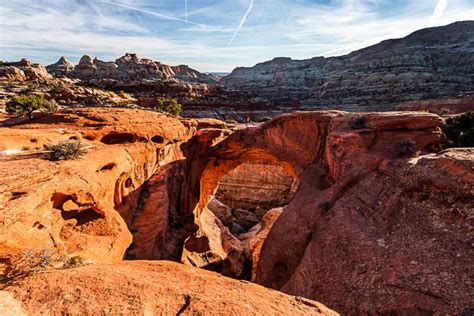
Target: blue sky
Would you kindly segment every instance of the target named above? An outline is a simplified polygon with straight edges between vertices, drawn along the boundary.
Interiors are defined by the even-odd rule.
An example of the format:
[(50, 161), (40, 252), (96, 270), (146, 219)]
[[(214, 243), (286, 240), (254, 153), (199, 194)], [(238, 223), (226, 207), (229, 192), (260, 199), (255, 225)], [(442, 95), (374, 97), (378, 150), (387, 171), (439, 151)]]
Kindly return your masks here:
[(18, 60), (23, 57), (45, 64), (53, 63), (63, 55), (75, 63), (84, 53), (105, 60), (114, 60), (128, 51), (172, 65), (185, 64), (202, 71), (229, 71), (238, 66), (248, 66), (280, 56), (302, 59), (317, 56), (331, 56), (340, 55), (391, 38), (402, 37), (420, 28), (443, 25), (460, 20), (474, 20), (474, 0), (0, 0), (0, 60)]

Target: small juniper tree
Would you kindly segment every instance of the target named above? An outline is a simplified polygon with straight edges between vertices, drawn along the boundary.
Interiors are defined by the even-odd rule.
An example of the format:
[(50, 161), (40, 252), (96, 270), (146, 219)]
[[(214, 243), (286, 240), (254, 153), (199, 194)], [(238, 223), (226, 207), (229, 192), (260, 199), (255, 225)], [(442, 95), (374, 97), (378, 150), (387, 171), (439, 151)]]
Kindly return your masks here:
[(182, 109), (182, 105), (179, 103), (174, 99), (170, 99), (161, 97), (157, 99), (156, 107), (156, 111), (157, 110), (161, 112), (166, 113), (177, 116), (181, 113)]
[(455, 147), (474, 147), (474, 111), (470, 111), (461, 115), (452, 117), (447, 120), (444, 129), (447, 139), (444, 146), (448, 148)]
[(66, 160), (75, 159), (81, 156), (87, 152), (82, 143), (78, 141), (63, 141), (53, 145), (45, 145), (45, 149), (50, 151), (49, 160), (53, 161)]
[(45, 100), (43, 95), (39, 96), (35, 95), (16, 95), (9, 100), (6, 105), (6, 109), (7, 113), (18, 116), (23, 117), (28, 116), (31, 120), (33, 117), (33, 112), (37, 110), (48, 112), (55, 112), (59, 107), (56, 102), (52, 102)]

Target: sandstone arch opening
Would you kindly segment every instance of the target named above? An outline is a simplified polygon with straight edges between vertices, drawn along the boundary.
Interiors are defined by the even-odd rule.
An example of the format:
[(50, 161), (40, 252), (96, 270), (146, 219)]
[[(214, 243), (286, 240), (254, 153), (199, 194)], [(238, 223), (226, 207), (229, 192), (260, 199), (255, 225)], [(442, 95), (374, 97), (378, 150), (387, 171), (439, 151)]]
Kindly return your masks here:
[(236, 237), (248, 232), (261, 221), (267, 212), (273, 209), (283, 209), (293, 197), (298, 186), (299, 180), (293, 176), (287, 173), (283, 167), (277, 164), (263, 160), (256, 160), (258, 161), (245, 162), (228, 172), (219, 180), (215, 193), (210, 199), (207, 207), (229, 230)]
[[(218, 159), (209, 158), (200, 177), (200, 194), (199, 201), (194, 211), (195, 222), (198, 227), (197, 231), (187, 239), (183, 246), (181, 259), (183, 263), (215, 271), (234, 278), (253, 280), (255, 276), (255, 260), (261, 246), (272, 225), (284, 211), (285, 206), (291, 201), (297, 190), (299, 182), (299, 167), (290, 162), (278, 159), (275, 155), (265, 151), (242, 148), (237, 157), (233, 156), (222, 156)], [(203, 235), (208, 243), (207, 251), (200, 252), (193, 247), (195, 238), (202, 240)]]

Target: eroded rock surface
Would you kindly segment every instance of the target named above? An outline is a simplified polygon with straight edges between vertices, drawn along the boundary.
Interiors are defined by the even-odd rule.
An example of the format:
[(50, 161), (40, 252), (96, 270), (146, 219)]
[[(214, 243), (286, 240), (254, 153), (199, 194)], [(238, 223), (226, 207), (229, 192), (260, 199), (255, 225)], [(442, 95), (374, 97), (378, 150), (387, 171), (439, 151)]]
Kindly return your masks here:
[(257, 162), (245, 163), (237, 167), (220, 179), (218, 189), (216, 193), (216, 198), (223, 203), (235, 209), (243, 209), (254, 208), (257, 206), (268, 209), (286, 205), (293, 196), (297, 187), (297, 181), (289, 175), (278, 165), (273, 165), (256, 161)]
[[(158, 166), (182, 159), (179, 144), (188, 140), (194, 135), (197, 123), (189, 122), (185, 125), (179, 120), (151, 112), (115, 109), (111, 110), (79, 110), (59, 113), (52, 116), (39, 117), (31, 123), (0, 128), (0, 151), (19, 151), (17, 155), (0, 157), (1, 161), (0, 167), (3, 180), (1, 186), (2, 207), (0, 211), (0, 251), (3, 256), (13, 255), (15, 251), (27, 249), (63, 249), (72, 254), (79, 254), (95, 262), (112, 262), (121, 260), (132, 239), (128, 226), (132, 224), (142, 186), (157, 170)], [(80, 159), (55, 163), (44, 159), (42, 145), (71, 139), (80, 140), (88, 146), (88, 153)]]
[[(363, 113), (353, 114), (339, 111), (294, 113), (281, 116), (262, 124), (237, 125), (230, 129), (221, 122), (213, 120), (200, 121), (166, 117), (153, 112), (121, 109), (86, 109), (41, 116), (30, 122), (0, 128), (1, 171), (2, 175), (0, 222), (0, 251), (3, 265), (8, 265), (9, 255), (28, 249), (59, 248), (73, 254), (80, 254), (96, 262), (116, 262), (121, 260), (128, 248), (127, 257), (135, 259), (172, 259), (235, 277), (241, 277), (249, 272), (257, 283), (289, 293), (316, 299), (336, 310), (349, 314), (406, 313), (461, 313), (470, 309), (473, 289), (469, 274), (472, 267), (473, 151), (469, 149), (439, 150), (444, 137), (441, 131), (442, 119), (437, 115), (418, 112)], [(264, 220), (239, 240), (207, 206), (215, 194), (220, 179), (241, 164), (263, 160), (278, 165), (300, 183), (293, 198), (278, 217), (265, 214)], [(26, 146), (36, 147), (66, 139), (79, 139), (88, 145), (89, 152), (81, 159), (56, 163), (41, 159), (42, 151), (21, 150)], [(364, 118), (356, 127), (352, 121)]]
[(179, 315), (213, 314), (240, 315), (335, 315), (339, 314), (319, 303), (304, 298), (291, 296), (247, 282), (229, 279), (214, 273), (171, 262), (161, 261), (150, 262), (136, 261), (110, 265), (95, 265), (69, 270), (56, 271), (35, 275), (7, 288), (9, 292), (14, 294), (22, 303), (29, 315), (60, 314), (65, 313), (84, 315), (112, 315), (123, 314), (146, 315), (150, 314)]
[[(208, 199), (214, 195), (219, 179), (242, 162), (265, 159), (281, 165), (290, 174), (300, 179), (300, 185), (293, 199), (275, 223), (261, 246), (256, 265), (255, 279), (258, 283), (290, 293), (321, 299), (327, 304), (345, 313), (373, 313), (462, 312), (470, 306), (469, 294), (473, 291), (469, 278), (467, 261), (472, 255), (470, 236), (472, 211), (473, 182), (472, 178), (473, 154), (471, 149), (447, 151), (437, 154), (444, 137), (441, 131), (442, 118), (426, 113), (383, 113), (349, 114), (342, 112), (315, 112), (284, 115), (263, 124), (236, 131), (212, 150), (201, 180), (201, 200), (195, 213), (206, 212)], [(210, 221), (200, 225), (199, 236), (215, 235), (216, 227)], [(364, 126), (351, 128), (351, 120), (364, 116)], [(408, 140), (414, 146), (411, 152), (402, 152), (399, 147)], [(219, 253), (221, 246), (214, 252), (214, 244), (209, 243), (205, 253)], [(339, 290), (335, 289), (331, 282), (337, 282)], [(234, 272), (241, 268), (235, 265)]]
[(254, 96), (270, 100), (275, 105), (291, 107), (293, 103), (302, 108), (315, 109), (338, 109), (356, 111), (393, 110), (396, 105), (406, 101), (447, 97), (454, 97), (461, 92), (472, 92), (474, 85), (474, 21), (465, 21), (451, 24), (447, 26), (420, 30), (404, 38), (384, 41), (379, 44), (353, 52), (345, 56), (325, 58), (317, 57), (306, 60), (293, 60), (289, 58), (278, 58), (249, 67), (236, 68), (231, 74), (220, 80), (226, 86), (248, 92)]

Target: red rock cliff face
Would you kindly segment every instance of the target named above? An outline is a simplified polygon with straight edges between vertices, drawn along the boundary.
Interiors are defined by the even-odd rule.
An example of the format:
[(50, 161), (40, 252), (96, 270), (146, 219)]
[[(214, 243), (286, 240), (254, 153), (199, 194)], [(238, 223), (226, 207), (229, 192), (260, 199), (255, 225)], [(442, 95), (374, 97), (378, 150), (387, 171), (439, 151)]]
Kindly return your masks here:
[(293, 195), (297, 187), (297, 181), (286, 173), (279, 165), (268, 164), (264, 162), (255, 161), (250, 163), (245, 163), (239, 166), (224, 176), (219, 182), (219, 186), (216, 195), (217, 199), (223, 203), (235, 209), (242, 208), (254, 208), (258, 206), (268, 209), (275, 207), (286, 205)]
[[(121, 260), (132, 239), (129, 229), (134, 219), (138, 201), (144, 184), (161, 166), (184, 158), (178, 145), (192, 138), (196, 130), (196, 122), (184, 122), (151, 112), (128, 110), (94, 110), (69, 111), (49, 117), (40, 117), (31, 124), (21, 125), (1, 129), (0, 148), (7, 154), (9, 150), (20, 151), (18, 155), (1, 157), (1, 172), (3, 180), (1, 187), (2, 205), (0, 212), (0, 252), (4, 258), (26, 249), (60, 249), (70, 254), (79, 254), (95, 262), (112, 262)], [(79, 139), (88, 146), (88, 153), (81, 159), (55, 163), (45, 160), (41, 151), (43, 145), (69, 139)]]
[[(243, 269), (241, 257), (245, 251), (230, 233), (206, 208), (209, 197), (213, 195), (219, 181), (229, 170), (246, 161), (265, 160), (280, 164), (287, 172), (302, 180), (295, 196), (269, 232), (259, 254), (253, 256), (257, 263), (255, 279), (257, 283), (298, 295), (316, 298), (331, 307), (348, 314), (387, 313), (459, 313), (468, 308), (472, 287), (469, 282), (469, 260), (473, 253), (466, 238), (472, 226), (467, 220), (472, 212), (473, 176), (473, 150), (454, 150), (438, 153), (443, 136), (440, 128), (442, 121), (440, 117), (425, 113), (363, 113), (366, 123), (359, 129), (352, 129), (349, 123), (355, 115), (342, 112), (316, 112), (285, 115), (264, 124), (237, 131), (210, 151), (208, 162), (201, 176), (201, 199), (195, 212), (199, 229), (184, 247), (183, 258), (184, 263), (215, 269), (218, 262), (222, 264), (221, 271), (230, 275), (239, 275)], [(409, 139), (413, 152), (400, 150)]]
[[(454, 314), (467, 311), (473, 289), (469, 277), (472, 240), (473, 150), (462, 149), (439, 152), (442, 119), (437, 115), (413, 112), (364, 113), (365, 123), (353, 130), (351, 122), (356, 115), (338, 111), (295, 113), (281, 116), (265, 123), (227, 129), (222, 122), (176, 119), (145, 111), (112, 109), (106, 110), (88, 109), (40, 117), (35, 122), (0, 129), (2, 151), (51, 143), (66, 139), (80, 139), (89, 146), (89, 152), (81, 159), (56, 163), (41, 159), (41, 151), (2, 157), (2, 208), (0, 212), (0, 254), (5, 264), (13, 253), (28, 249), (59, 248), (70, 254), (79, 254), (98, 263), (120, 261), (128, 248), (128, 257), (138, 259), (180, 259), (186, 264), (218, 271), (229, 276), (239, 277), (245, 274), (246, 261), (252, 258), (252, 277), (257, 283), (293, 294), (317, 299), (330, 307), (347, 314), (439, 313)], [(222, 177), (241, 163), (265, 161), (279, 166), (301, 182), (294, 197), (285, 209), (253, 230), (241, 243), (207, 207)]]
[(300, 187), (295, 197), (269, 232), (260, 254), (255, 282), (296, 295), (315, 297), (339, 311), (350, 314), (385, 313), (462, 313), (469, 305), (469, 294), (473, 289), (469, 282), (469, 261), (473, 254), (469, 239), (472, 223), (468, 219), (472, 213), (473, 178), (473, 150), (455, 150), (413, 158), (396, 158), (394, 150), (400, 140), (412, 139), (420, 149), (434, 149), (441, 139), (438, 118), (425, 115), (389, 114), (385, 116), (366, 114), (368, 128), (354, 131), (347, 128), (347, 118), (343, 116), (335, 117), (328, 126), (325, 148), (302, 174)]

